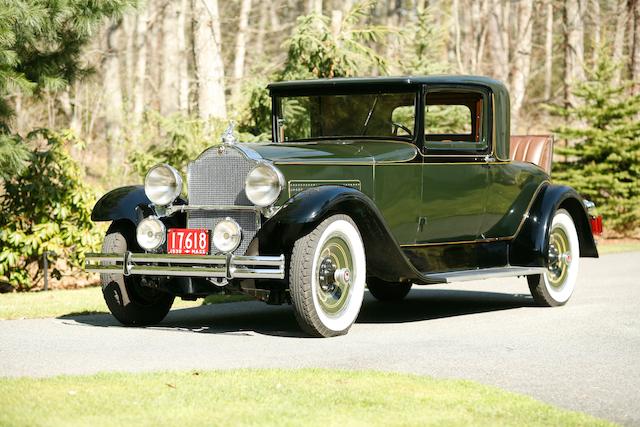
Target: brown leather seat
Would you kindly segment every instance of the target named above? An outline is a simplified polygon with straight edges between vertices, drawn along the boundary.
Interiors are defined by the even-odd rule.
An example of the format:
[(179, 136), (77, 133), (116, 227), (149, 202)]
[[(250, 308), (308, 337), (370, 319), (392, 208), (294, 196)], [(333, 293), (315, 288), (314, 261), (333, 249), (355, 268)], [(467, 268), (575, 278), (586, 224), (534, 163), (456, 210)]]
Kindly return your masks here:
[(549, 174), (551, 173), (553, 146), (554, 139), (552, 135), (518, 135), (510, 137), (510, 158), (514, 160), (533, 163), (539, 166)]

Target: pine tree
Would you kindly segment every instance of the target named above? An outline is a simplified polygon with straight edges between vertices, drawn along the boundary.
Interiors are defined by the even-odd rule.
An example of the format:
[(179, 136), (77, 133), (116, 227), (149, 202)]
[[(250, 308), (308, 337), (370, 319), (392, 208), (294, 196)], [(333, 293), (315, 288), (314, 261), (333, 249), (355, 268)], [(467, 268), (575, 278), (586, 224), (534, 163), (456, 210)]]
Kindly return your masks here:
[(8, 98), (18, 92), (36, 96), (46, 91), (55, 91), (65, 88), (75, 79), (87, 72), (80, 60), (82, 48), (88, 43), (97, 25), (105, 18), (118, 16), (129, 6), (134, 4), (136, 0), (105, 0), (97, 1), (75, 0), (0, 0), (0, 162), (1, 178), (6, 179), (14, 175), (28, 157), (29, 150), (20, 141), (19, 137), (10, 133), (9, 121), (12, 115), (12, 109)]
[(573, 94), (579, 101), (576, 107), (552, 107), (552, 112), (566, 118), (568, 123), (578, 123), (582, 125), (569, 125), (560, 127), (554, 130), (560, 137), (569, 141), (568, 147), (558, 149), (557, 153), (563, 155), (566, 160), (557, 163), (554, 172), (554, 179), (572, 186), (585, 197), (595, 202), (607, 225), (620, 234), (632, 234), (640, 224), (640, 95), (629, 95), (630, 82), (619, 84), (611, 83), (617, 66), (608, 59), (608, 55), (600, 55), (601, 59), (591, 70), (587, 70), (587, 79), (576, 87)]

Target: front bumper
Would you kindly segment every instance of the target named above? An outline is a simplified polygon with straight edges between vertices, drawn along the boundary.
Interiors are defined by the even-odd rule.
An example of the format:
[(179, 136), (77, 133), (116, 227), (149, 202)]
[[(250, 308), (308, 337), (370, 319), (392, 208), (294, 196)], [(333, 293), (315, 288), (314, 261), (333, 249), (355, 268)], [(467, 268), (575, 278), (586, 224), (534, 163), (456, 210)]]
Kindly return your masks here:
[(204, 256), (196, 255), (178, 255), (124, 252), (124, 254), (110, 253), (90, 253), (86, 255), (85, 270), (98, 273), (133, 275), (163, 276), (174, 277), (198, 277), (232, 279), (285, 279), (285, 260), (284, 255), (276, 256), (255, 256), (213, 255)]

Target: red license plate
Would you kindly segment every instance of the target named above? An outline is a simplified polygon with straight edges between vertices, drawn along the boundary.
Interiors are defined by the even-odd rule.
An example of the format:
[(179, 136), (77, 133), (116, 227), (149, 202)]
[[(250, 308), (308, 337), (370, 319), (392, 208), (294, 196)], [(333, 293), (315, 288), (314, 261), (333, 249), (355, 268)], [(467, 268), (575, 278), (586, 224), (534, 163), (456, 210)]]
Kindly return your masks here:
[(169, 229), (167, 237), (167, 248), (169, 254), (180, 254), (203, 255), (209, 254), (210, 244), (210, 231), (206, 229)]

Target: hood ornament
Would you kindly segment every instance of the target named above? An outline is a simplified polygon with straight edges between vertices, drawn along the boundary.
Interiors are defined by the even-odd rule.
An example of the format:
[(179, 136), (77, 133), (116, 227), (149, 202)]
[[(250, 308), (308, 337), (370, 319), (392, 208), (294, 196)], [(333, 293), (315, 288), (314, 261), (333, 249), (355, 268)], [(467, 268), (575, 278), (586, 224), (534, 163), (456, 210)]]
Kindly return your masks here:
[(234, 133), (234, 122), (231, 120), (228, 125), (224, 132), (223, 132), (221, 140), (224, 145), (233, 145), (237, 143), (238, 141), (235, 136)]

